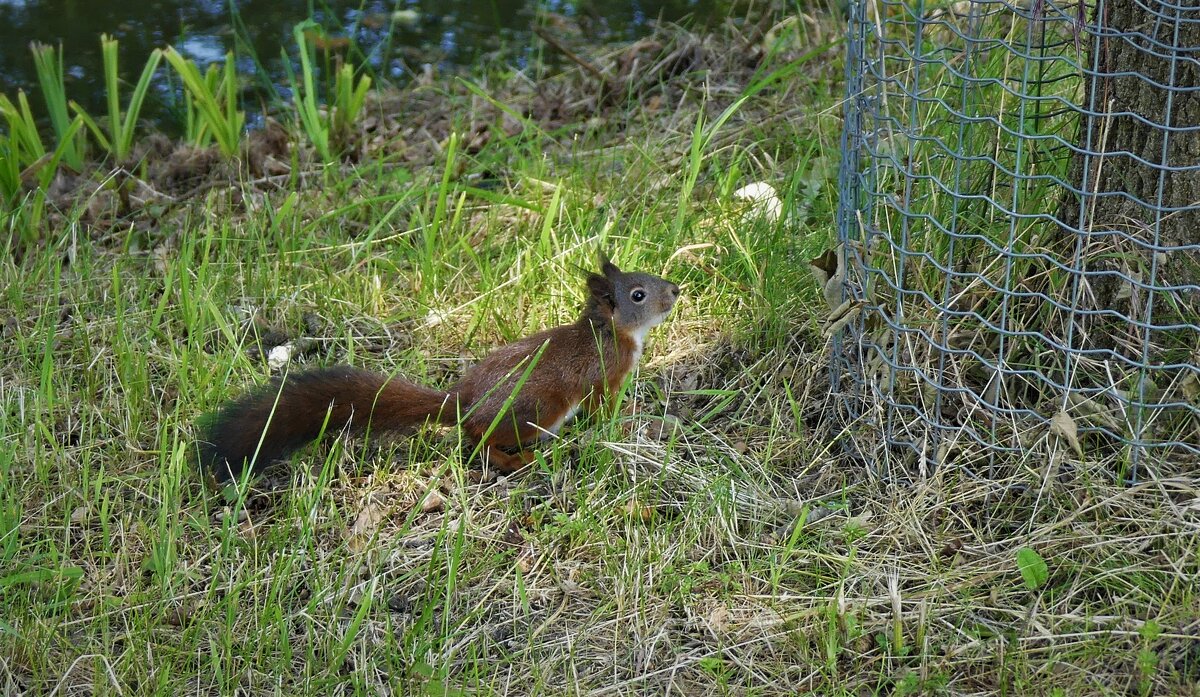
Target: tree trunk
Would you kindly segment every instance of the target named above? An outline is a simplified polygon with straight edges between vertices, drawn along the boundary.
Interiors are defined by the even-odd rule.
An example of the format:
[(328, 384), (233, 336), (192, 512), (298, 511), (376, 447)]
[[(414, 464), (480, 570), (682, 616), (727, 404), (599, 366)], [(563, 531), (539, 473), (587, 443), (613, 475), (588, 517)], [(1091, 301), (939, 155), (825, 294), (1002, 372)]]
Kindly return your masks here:
[[(1200, 5), (1193, 0), (1171, 0), (1175, 7), (1159, 0), (1097, 0), (1091, 24), (1079, 37), (1087, 44), (1083, 114), (1077, 143), (1082, 152), (1075, 155), (1068, 180), (1084, 194), (1066, 192), (1060, 211), (1068, 237), (1077, 239), (1080, 260), (1090, 276), (1080, 303), (1086, 308), (1115, 310), (1132, 320), (1156, 324), (1200, 323), (1200, 248), (1187, 245), (1200, 245)], [(1146, 332), (1128, 322), (1107, 317), (1092, 318), (1090, 342), (1127, 354), (1140, 352)], [(1151, 335), (1151, 343), (1158, 347), (1163, 337)], [(1186, 343), (1199, 341), (1194, 330)]]

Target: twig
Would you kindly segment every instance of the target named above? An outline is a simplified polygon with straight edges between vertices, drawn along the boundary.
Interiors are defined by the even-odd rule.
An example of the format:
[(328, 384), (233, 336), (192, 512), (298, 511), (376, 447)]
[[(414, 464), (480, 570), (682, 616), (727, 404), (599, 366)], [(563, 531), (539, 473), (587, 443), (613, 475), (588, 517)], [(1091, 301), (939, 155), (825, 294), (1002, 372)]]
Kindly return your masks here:
[(534, 26), (533, 31), (537, 36), (560, 52), (571, 61), (575, 63), (598, 80), (603, 88), (611, 87), (609, 78), (594, 65), (576, 54), (555, 37), (541, 27)]

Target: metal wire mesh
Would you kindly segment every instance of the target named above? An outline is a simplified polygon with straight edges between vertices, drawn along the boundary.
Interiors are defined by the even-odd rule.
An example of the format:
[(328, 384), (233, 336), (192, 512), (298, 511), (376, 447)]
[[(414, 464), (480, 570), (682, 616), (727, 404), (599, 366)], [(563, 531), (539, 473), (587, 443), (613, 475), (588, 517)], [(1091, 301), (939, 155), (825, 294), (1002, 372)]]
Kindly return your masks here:
[(999, 453), (1022, 453), (1077, 432), (1081, 455), (1113, 458), (1128, 476), (1156, 463), (1200, 462), (1200, 127), (1200, 5), (1143, 0), (1103, 0), (1093, 3), (966, 1), (949, 3), (852, 0), (847, 57), (848, 84), (839, 217), (841, 274), (850, 321), (837, 346), (838, 370), (859, 428), (874, 432), (881, 453), (909, 452), (917, 465), (996, 463)]

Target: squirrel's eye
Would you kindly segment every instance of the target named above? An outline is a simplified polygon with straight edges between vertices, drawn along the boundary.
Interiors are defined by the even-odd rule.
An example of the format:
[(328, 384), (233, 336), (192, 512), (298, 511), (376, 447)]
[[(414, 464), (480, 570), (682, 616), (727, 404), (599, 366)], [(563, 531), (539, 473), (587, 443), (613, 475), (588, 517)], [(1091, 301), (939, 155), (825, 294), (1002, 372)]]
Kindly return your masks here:
[(645, 291), (639, 288), (632, 291), (630, 298), (636, 303), (642, 303), (646, 299), (646, 295)]

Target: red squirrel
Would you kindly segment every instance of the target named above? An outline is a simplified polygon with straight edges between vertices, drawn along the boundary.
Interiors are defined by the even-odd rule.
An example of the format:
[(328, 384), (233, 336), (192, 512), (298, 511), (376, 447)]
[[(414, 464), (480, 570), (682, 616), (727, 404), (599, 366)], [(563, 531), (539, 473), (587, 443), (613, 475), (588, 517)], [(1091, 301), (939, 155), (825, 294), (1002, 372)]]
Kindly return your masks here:
[(326, 433), (359, 432), (410, 431), (428, 422), (461, 427), (490, 466), (503, 473), (513, 472), (535, 459), (530, 447), (554, 434), (581, 408), (591, 411), (616, 391), (641, 358), (646, 333), (665, 319), (679, 297), (678, 285), (648, 273), (624, 272), (602, 256), (600, 273), (587, 276), (588, 299), (577, 322), (555, 327), (493, 350), (445, 392), (345, 365), (276, 378), (268, 386), (226, 404), (209, 419), (199, 443), (201, 462), (219, 483), (240, 477), (248, 464), (251, 475)]

